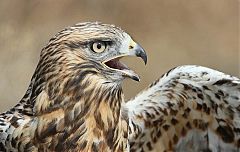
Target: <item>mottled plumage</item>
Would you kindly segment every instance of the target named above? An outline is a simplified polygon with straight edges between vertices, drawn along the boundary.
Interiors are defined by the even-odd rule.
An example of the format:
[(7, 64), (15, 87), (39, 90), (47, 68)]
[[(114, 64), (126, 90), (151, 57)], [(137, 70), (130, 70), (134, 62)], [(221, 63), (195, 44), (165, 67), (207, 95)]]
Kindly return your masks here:
[(129, 138), (131, 147), (131, 151), (177, 151), (183, 152), (188, 151), (197, 152), (195, 151), (230, 152), (236, 152), (240, 151), (240, 81), (238, 78), (207, 68), (199, 66), (189, 65), (174, 68), (163, 75), (160, 79), (156, 81), (132, 100), (125, 105), (128, 110), (129, 108), (130, 132)]
[(139, 81), (139, 76), (118, 60), (125, 56), (134, 56), (141, 57), (146, 64), (147, 58), (145, 52), (139, 45), (135, 43), (129, 35), (119, 28), (112, 25), (88, 22), (74, 25), (63, 30), (53, 37), (41, 52), (39, 62), (28, 89), (20, 102), (10, 110), (0, 115), (0, 151), (114, 151), (118, 152), (127, 151), (239, 151), (240, 143), (240, 124), (239, 120), (240, 102), (240, 80), (236, 78), (214, 70), (198, 66), (183, 66), (172, 69), (130, 101), (125, 103), (121, 83), (127, 77)]

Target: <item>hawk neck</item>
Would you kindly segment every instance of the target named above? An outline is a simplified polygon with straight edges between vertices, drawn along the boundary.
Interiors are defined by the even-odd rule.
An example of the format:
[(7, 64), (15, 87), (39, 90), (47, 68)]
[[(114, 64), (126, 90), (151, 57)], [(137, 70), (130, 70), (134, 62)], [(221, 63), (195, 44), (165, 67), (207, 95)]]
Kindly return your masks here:
[(72, 86), (68, 86), (70, 82), (66, 82), (66, 84), (60, 92), (55, 94), (56, 96), (51, 96), (51, 91), (49, 91), (49, 87), (42, 91), (36, 98), (33, 110), (35, 114), (34, 123), (32, 128), (36, 128), (30, 132), (35, 132), (33, 137), (33, 143), (38, 149), (43, 150), (47, 147), (53, 150), (69, 150), (75, 151), (76, 149), (82, 151), (93, 151), (97, 149), (103, 151), (126, 151), (128, 143), (127, 139), (128, 135), (128, 121), (122, 117), (121, 106), (124, 101), (124, 99), (121, 85), (114, 85), (106, 83), (100, 79), (96, 80), (90, 78), (77, 84), (72, 82)]

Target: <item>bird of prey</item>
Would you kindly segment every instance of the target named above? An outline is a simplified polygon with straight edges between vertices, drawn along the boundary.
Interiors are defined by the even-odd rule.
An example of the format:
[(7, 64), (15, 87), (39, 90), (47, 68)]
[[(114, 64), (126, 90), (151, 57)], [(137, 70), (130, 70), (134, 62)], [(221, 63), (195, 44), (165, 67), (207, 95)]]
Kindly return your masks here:
[(215, 152), (222, 151), (240, 151), (240, 79), (209, 68), (192, 65), (179, 66), (170, 70), (131, 100), (125, 102), (121, 84), (125, 78), (130, 78), (139, 82), (139, 76), (119, 60), (126, 56), (133, 56), (140, 57), (147, 63), (147, 56), (143, 48), (139, 45), (125, 32), (117, 26), (95, 22), (85, 22), (66, 28), (55, 35), (41, 51), (40, 59), (25, 95), (17, 105), (4, 113), (0, 114), (0, 151), (29, 151), (60, 151), (69, 152), (82, 151), (123, 152), (127, 151), (136, 152), (148, 151), (157, 152), (178, 151), (182, 152), (195, 151)]

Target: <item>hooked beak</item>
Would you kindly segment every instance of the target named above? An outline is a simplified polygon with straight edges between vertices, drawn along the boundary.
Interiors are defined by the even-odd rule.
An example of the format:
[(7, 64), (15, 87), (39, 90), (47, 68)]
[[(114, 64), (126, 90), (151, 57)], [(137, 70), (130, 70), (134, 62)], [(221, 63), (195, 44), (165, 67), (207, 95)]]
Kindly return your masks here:
[(107, 67), (114, 70), (119, 71), (124, 75), (122, 76), (128, 77), (136, 81), (140, 81), (140, 77), (132, 70), (128, 68), (125, 64), (119, 61), (122, 57), (129, 56), (134, 56), (142, 58), (142, 59), (144, 62), (146, 66), (147, 62), (147, 57), (146, 53), (142, 47), (138, 44), (133, 41), (131, 41), (127, 50), (124, 50), (121, 55), (117, 56), (114, 57), (108, 60), (103, 62)]
[(130, 55), (135, 56), (142, 58), (143, 62), (144, 60), (145, 66), (147, 63), (147, 55), (144, 49), (138, 44), (136, 44), (130, 54)]

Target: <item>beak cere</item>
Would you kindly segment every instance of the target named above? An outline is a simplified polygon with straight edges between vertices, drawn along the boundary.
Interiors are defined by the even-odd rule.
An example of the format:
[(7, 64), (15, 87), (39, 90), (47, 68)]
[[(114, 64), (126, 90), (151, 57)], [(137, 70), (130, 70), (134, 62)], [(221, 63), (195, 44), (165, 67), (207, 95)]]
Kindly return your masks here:
[(127, 67), (124, 63), (120, 62), (120, 59), (125, 56), (132, 56), (141, 57), (146, 65), (147, 61), (147, 57), (146, 52), (143, 50), (144, 49), (137, 44), (136, 44), (134, 48), (130, 50), (129, 51), (128, 53), (118, 56), (109, 60), (103, 63), (107, 66), (107, 67), (113, 70), (119, 71), (123, 73), (123, 75), (132, 79), (136, 81), (140, 81), (140, 79), (138, 75), (132, 70)]

